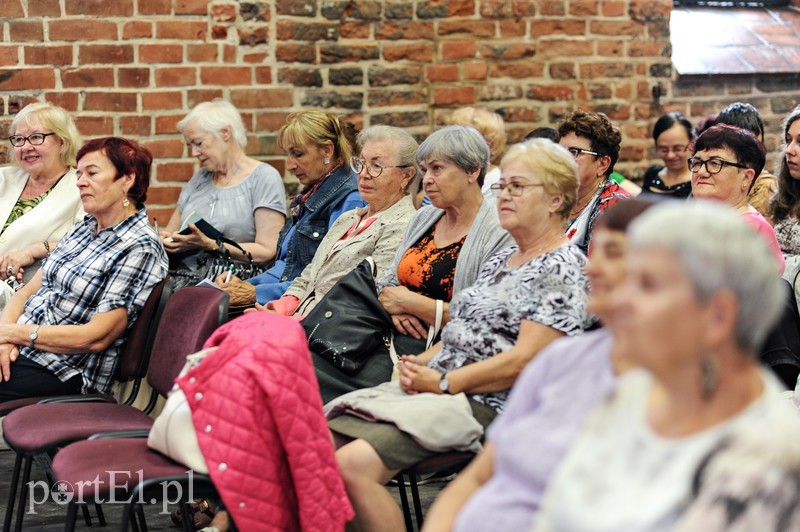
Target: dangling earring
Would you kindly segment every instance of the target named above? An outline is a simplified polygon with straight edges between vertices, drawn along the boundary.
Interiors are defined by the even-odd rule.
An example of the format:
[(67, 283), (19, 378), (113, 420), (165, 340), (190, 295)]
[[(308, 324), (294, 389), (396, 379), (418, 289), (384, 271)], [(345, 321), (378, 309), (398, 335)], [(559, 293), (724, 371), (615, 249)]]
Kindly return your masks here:
[(325, 164), (329, 164), (331, 161), (332, 160), (328, 157), (324, 157), (323, 162)]
[(701, 359), (700, 363), (701, 377), (701, 391), (704, 400), (710, 400), (715, 392), (717, 384), (717, 379), (715, 363), (710, 355), (704, 355)]
[(125, 197), (122, 203), (123, 207), (127, 208), (130, 204), (130, 202), (127, 197)]

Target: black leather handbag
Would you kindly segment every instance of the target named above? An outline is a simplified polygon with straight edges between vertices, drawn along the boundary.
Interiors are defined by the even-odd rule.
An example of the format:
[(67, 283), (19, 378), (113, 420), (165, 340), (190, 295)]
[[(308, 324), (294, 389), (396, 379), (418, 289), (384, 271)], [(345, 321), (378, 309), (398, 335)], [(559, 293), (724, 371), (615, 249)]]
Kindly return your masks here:
[[(182, 261), (181, 255), (171, 262), (169, 273), (174, 280), (174, 289), (176, 290), (185, 286), (195, 285), (204, 280), (214, 281), (219, 275), (230, 270), (232, 275), (244, 280), (265, 272), (265, 266), (255, 263), (251, 254), (247, 252), (236, 242), (225, 237), (217, 237), (217, 244), (218, 250), (204, 250), (197, 252), (196, 265), (192, 268), (187, 267)], [(248, 259), (245, 261), (237, 260), (232, 257), (225, 245), (234, 247), (243, 252)]]
[(339, 280), (301, 322), (307, 334), (310, 350), (323, 358), (346, 374), (354, 374), (359, 372), (371, 356), (388, 356), (388, 348), (392, 323), (391, 318), (378, 300), (374, 276), (374, 264), (369, 258), (365, 260)]

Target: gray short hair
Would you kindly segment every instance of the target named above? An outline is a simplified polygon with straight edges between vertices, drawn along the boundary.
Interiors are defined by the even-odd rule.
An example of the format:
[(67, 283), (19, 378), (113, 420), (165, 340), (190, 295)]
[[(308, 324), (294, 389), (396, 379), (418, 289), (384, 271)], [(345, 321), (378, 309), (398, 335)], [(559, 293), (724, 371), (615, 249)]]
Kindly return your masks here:
[(416, 159), (416, 153), (419, 145), (412, 135), (405, 130), (394, 126), (384, 125), (373, 125), (361, 131), (357, 136), (356, 141), (359, 153), (367, 142), (388, 142), (396, 150), (397, 160), (397, 165), (413, 168), (415, 173), (413, 178), (409, 182), (407, 189), (416, 190), (412, 185), (417, 182), (420, 175), (420, 171)]
[(416, 158), (418, 163), (431, 159), (444, 159), (453, 163), (466, 173), (479, 170), (478, 185), (482, 186), (489, 163), (490, 157), (490, 149), (485, 139), (475, 128), (468, 126), (458, 126), (454, 125), (441, 128), (430, 135), (422, 143), (417, 151)]
[(735, 335), (736, 342), (741, 349), (752, 354), (757, 353), (770, 330), (776, 322), (782, 308), (783, 293), (774, 256), (765, 239), (728, 207), (713, 202), (699, 200), (690, 204), (666, 204), (654, 206), (634, 221), (629, 230), (630, 249), (665, 248), (675, 254), (683, 270), (690, 279), (700, 300), (706, 300), (720, 290), (729, 290), (734, 293), (739, 307)]
[(182, 132), (191, 123), (195, 123), (197, 127), (220, 138), (220, 131), (226, 127), (230, 127), (234, 140), (244, 150), (247, 144), (246, 130), (239, 111), (233, 104), (221, 99), (214, 99), (214, 101), (198, 103), (177, 125), (178, 132)]

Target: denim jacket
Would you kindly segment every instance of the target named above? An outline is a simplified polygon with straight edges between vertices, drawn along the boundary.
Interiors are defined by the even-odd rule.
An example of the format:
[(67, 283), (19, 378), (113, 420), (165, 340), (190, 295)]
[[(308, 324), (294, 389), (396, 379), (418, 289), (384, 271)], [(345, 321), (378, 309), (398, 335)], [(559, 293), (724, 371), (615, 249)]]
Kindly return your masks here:
[(282, 248), (285, 239), (293, 227), (295, 228), (288, 246), (285, 261), (285, 266), (281, 276), (281, 282), (290, 281), (301, 274), (303, 270), (312, 260), (321, 242), (333, 221), (331, 216), (350, 193), (357, 191), (357, 182), (356, 177), (348, 165), (343, 165), (328, 177), (310, 197), (303, 206), (300, 218), (296, 220), (289, 216), (279, 236), (278, 251)]

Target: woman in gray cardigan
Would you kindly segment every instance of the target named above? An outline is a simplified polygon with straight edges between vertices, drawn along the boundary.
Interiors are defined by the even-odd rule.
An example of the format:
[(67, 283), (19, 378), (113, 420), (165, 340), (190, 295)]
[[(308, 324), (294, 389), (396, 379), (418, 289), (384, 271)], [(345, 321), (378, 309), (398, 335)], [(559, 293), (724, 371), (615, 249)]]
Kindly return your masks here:
[[(419, 210), (412, 219), (389, 272), (379, 281), (380, 301), (392, 318), (397, 336), (425, 340), (430, 325), (436, 322), (437, 306), (443, 309), (442, 324), (448, 320), (449, 302), (453, 295), (474, 282), (486, 261), (492, 254), (513, 244), (510, 235), (500, 227), (495, 204), (484, 199), (480, 190), (489, 160), (489, 148), (482, 136), (473, 127), (451, 126), (436, 131), (423, 142), (417, 151), (416, 158), (423, 172), (423, 187), (432, 204)], [(370, 358), (366, 365), (356, 375), (347, 375), (317, 355), (312, 355), (324, 403), (349, 391), (375, 385), (390, 380), (393, 362), (384, 351)], [(426, 347), (421, 341), (420, 351)]]

